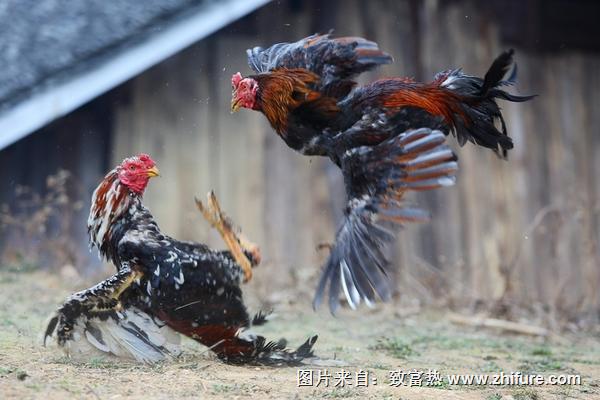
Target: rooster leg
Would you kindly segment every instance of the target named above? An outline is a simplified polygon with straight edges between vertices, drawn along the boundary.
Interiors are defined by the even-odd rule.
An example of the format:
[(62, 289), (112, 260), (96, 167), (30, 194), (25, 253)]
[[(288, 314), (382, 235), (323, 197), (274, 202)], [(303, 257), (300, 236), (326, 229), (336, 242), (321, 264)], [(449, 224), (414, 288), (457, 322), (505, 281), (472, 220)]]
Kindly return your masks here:
[[(220, 205), (217, 200), (215, 194), (211, 191), (208, 195), (208, 206), (212, 211), (213, 214), (218, 216), (218, 220), (222, 222), (224, 228), (239, 244), (244, 252), (250, 254), (252, 258), (250, 261), (252, 267), (260, 264), (261, 259), (261, 255), (259, 246), (247, 238), (240, 230), (235, 228), (234, 224), (230, 218), (222, 211)], [(245, 253), (244, 256), (248, 258)]]
[(231, 220), (222, 212), (213, 190), (207, 194), (207, 203), (206, 207), (196, 198), (196, 205), (205, 218), (220, 234), (235, 260), (241, 267), (244, 273), (245, 278), (244, 282), (248, 282), (252, 277), (252, 263), (244, 252), (244, 250), (249, 252), (253, 256), (253, 260), (256, 265), (260, 260), (260, 252), (258, 246), (252, 243), (240, 234), (236, 233)]
[(117, 312), (121, 310), (122, 306), (119, 299), (122, 294), (131, 284), (142, 276), (142, 272), (131, 269), (127, 266), (122, 268), (119, 272), (106, 280), (90, 288), (71, 295), (50, 320), (44, 336), (44, 345), (47, 337), (51, 336), (57, 326), (57, 336), (59, 345), (63, 346), (65, 343), (73, 338), (73, 330), (80, 317), (88, 318), (93, 315), (104, 315), (108, 318), (112, 312)]
[(233, 237), (237, 240), (244, 251), (251, 254), (256, 261), (254, 264), (259, 265), (261, 257), (260, 250), (258, 245), (248, 239), (239, 229), (235, 229), (232, 221), (221, 209), (220, 205), (217, 200), (215, 194), (211, 191), (208, 195), (208, 206), (214, 215), (217, 215), (219, 220), (222, 221), (224, 228), (230, 232)]

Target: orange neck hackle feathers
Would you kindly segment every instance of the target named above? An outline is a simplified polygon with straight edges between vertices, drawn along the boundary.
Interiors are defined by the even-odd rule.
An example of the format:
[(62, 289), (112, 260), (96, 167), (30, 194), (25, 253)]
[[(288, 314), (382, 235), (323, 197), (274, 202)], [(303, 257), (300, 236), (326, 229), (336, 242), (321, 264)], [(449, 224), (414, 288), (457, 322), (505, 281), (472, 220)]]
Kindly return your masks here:
[(380, 97), (379, 100), (383, 106), (389, 110), (397, 110), (404, 107), (415, 107), (423, 109), (432, 115), (441, 116), (449, 126), (454, 127), (455, 123), (455, 119), (458, 115), (466, 125), (469, 123), (469, 119), (462, 109), (460, 104), (463, 100), (460, 95), (452, 92), (441, 87), (435, 82), (428, 84), (422, 84), (414, 83), (411, 79), (403, 78), (386, 78), (378, 82), (393, 81), (397, 81), (394, 83), (407, 84), (402, 90), (397, 90)]
[(339, 111), (335, 99), (327, 97), (312, 89), (320, 80), (319, 76), (305, 69), (291, 69), (281, 68), (274, 70), (267, 74), (261, 74), (254, 77), (258, 82), (259, 89), (257, 93), (255, 109), (262, 112), (279, 135), (285, 135), (289, 114), (302, 105), (312, 105), (312, 111), (317, 114), (322, 114), (329, 118), (334, 118)]

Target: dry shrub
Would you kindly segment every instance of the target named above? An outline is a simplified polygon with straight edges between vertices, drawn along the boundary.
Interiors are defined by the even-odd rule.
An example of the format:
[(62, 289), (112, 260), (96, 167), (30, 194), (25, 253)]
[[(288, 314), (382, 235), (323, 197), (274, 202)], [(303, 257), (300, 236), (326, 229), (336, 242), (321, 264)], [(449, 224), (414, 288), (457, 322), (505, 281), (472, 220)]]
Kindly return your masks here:
[[(554, 331), (597, 328), (600, 318), (600, 254), (595, 224), (600, 207), (583, 202), (574, 201), (565, 206), (552, 205), (540, 208), (526, 228), (522, 236), (531, 240), (508, 238), (499, 244), (504, 255), (498, 269), (499, 275), (483, 274), (476, 280), (465, 279), (461, 271), (465, 269), (472, 275), (472, 265), (453, 265), (441, 262), (438, 268), (416, 255), (411, 256), (410, 267), (402, 269), (399, 290), (406, 304), (406, 298), (411, 298), (419, 304), (430, 305), (449, 309), (469, 315), (475, 314), (513, 321), (530, 323), (543, 326)], [(501, 288), (497, 295), (492, 291), (476, 290), (482, 287), (495, 287)], [(531, 277), (537, 280), (543, 290), (535, 291)]]
[(67, 170), (59, 170), (58, 172), (47, 177), (43, 193), (39, 193), (26, 186), (15, 186), (15, 200), (10, 204), (4, 204), (0, 206), (0, 235), (2, 239), (0, 247), (0, 267), (22, 270), (40, 268), (53, 268), (75, 264), (77, 248), (72, 239), (71, 229), (76, 212), (82, 208), (82, 202), (72, 200), (69, 195), (68, 186), (71, 175)]

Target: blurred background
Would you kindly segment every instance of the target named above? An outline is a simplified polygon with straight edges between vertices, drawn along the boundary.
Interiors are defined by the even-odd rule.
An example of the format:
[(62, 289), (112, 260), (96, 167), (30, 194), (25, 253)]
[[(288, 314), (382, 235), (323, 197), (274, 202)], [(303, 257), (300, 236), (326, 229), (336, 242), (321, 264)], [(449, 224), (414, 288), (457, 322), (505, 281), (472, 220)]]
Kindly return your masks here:
[(249, 74), (244, 50), (334, 29), (337, 35), (359, 35), (375, 41), (395, 58), (395, 62), (361, 78), (365, 82), (380, 76), (408, 76), (427, 81), (438, 71), (461, 66), (467, 73), (482, 76), (500, 51), (514, 46), (519, 70), (518, 93), (540, 95), (526, 104), (501, 104), (516, 147), (505, 162), (488, 151), (469, 145), (459, 150), (460, 168), (457, 185), (411, 199), (434, 214), (431, 223), (404, 228), (391, 255), (398, 270), (395, 308), (430, 306), (479, 311), (507, 318), (531, 316), (551, 328), (577, 329), (600, 320), (600, 162), (600, 29), (597, 22), (600, 4), (592, 0), (391, 1), (210, 0), (28, 1), (6, 0), (0, 6), (0, 269), (42, 269), (91, 282), (114, 271), (88, 250), (86, 224), (91, 193), (103, 176), (126, 156), (146, 151), (157, 161), (163, 177), (152, 181), (144, 199), (164, 231), (177, 238), (224, 246), (195, 209), (193, 198), (214, 189), (224, 208), (250, 238), (262, 246), (264, 261), (245, 290), (255, 301), (272, 305), (297, 302), (307, 309), (327, 251), (316, 250), (318, 243), (332, 242), (345, 200), (340, 173), (328, 160), (298, 156), (277, 137), (261, 114), (245, 111), (230, 116), (231, 74)]

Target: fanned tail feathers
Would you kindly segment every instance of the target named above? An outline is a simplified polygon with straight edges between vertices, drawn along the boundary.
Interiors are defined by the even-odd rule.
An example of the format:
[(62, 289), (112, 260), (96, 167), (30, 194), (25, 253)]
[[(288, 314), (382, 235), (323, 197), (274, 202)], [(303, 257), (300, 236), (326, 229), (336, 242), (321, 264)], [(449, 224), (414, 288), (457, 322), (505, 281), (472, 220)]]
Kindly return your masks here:
[[(536, 96), (521, 96), (510, 94), (499, 87), (515, 85), (517, 76), (517, 68), (513, 61), (514, 50), (510, 49), (499, 55), (494, 61), (486, 73), (484, 79), (464, 74), (460, 69), (442, 72), (436, 76), (434, 82), (460, 96), (460, 115), (456, 115), (451, 122), (453, 130), (461, 146), (470, 141), (492, 150), (502, 157), (506, 157), (508, 150), (513, 148), (513, 141), (508, 135), (505, 122), (496, 99), (501, 99), (513, 102), (522, 102), (530, 100)], [(503, 79), (512, 67), (512, 71), (508, 78)], [(500, 123), (500, 131), (495, 124), (497, 119)]]

